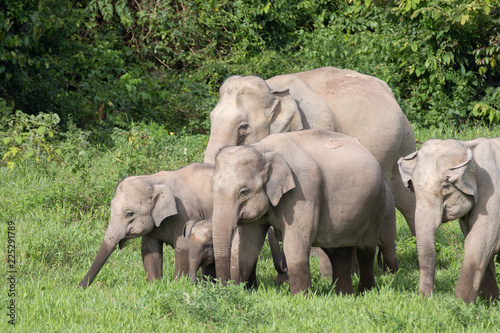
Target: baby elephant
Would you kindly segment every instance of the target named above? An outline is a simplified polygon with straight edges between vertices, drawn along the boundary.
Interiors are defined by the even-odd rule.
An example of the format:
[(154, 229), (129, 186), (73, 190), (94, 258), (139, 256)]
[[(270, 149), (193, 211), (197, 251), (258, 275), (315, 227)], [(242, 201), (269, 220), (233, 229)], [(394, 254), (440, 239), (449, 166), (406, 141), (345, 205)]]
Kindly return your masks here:
[(187, 239), (189, 258), (189, 272), (192, 284), (197, 282), (197, 273), (200, 268), (203, 281), (208, 278), (215, 277), (215, 264), (213, 248), (212, 233), (212, 223), (211, 218), (207, 220), (197, 221), (189, 221), (185, 226), (183, 236)]
[(488, 139), (481, 138), (469, 141), (447, 140), (430, 140), (424, 143), (420, 150), (399, 160), (400, 173), (406, 186), (415, 192), (416, 200), (415, 222), (420, 273), (420, 292), (425, 296), (431, 295), (434, 283), (436, 255), (435, 237), (437, 228), (444, 222), (459, 219), (461, 228), (465, 237), (464, 258), (458, 282), (455, 296), (469, 303), (475, 301), (479, 290), (489, 299), (497, 299), (499, 291), (496, 280), (494, 260), (494, 255), (500, 251), (500, 138)]

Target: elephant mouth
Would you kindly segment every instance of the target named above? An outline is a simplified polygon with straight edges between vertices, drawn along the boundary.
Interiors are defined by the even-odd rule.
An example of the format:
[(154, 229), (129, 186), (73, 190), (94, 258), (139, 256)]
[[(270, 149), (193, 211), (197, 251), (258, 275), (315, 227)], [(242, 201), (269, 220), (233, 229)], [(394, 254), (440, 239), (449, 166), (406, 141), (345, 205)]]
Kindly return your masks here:
[(123, 239), (119, 241), (119, 248), (120, 250), (123, 249), (124, 245), (125, 247), (125, 241), (126, 243), (127, 239)]

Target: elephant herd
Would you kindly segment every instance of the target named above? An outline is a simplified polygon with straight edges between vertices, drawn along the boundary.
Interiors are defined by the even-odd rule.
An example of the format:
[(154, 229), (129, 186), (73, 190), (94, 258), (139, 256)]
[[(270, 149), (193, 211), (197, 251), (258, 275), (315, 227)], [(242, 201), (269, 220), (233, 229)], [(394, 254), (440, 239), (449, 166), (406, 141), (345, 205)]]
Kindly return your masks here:
[[(416, 239), (420, 271), (420, 292), (425, 296), (430, 295), (434, 283), (436, 254), (435, 233), (441, 223), (459, 218), (465, 238), (464, 259), (455, 295), (468, 303), (475, 301), (479, 292), (491, 300), (499, 298), (493, 256), (500, 251), (500, 138), (465, 141), (452, 140), (429, 140), (416, 152), (413, 130), (386, 83), (374, 77), (348, 70), (326, 67), (299, 73), (282, 75), (265, 80), (255, 76), (231, 76), (221, 85), (219, 102), (210, 114), (211, 132), (203, 163), (194, 163), (174, 171), (162, 171), (155, 174), (127, 177), (118, 184), (111, 206), (111, 218), (100, 248), (88, 272), (79, 284), (84, 288), (89, 286), (118, 244), (121, 249), (127, 239), (142, 237), (141, 251), (147, 281), (162, 278), (163, 244), (171, 245), (175, 251), (175, 276), (190, 275), (194, 283), (200, 266), (203, 277), (214, 277), (223, 283), (231, 281), (256, 286), (257, 259), (267, 234), (276, 269), (281, 276), (288, 275), (291, 293), (306, 292), (311, 284), (309, 258), (311, 247), (321, 248), (320, 267), (330, 266), (336, 293), (353, 294), (351, 271), (354, 262), (359, 266), (359, 292), (371, 289), (375, 282), (373, 266), (377, 246), (382, 254), (385, 270), (397, 272), (395, 207), (401, 212)], [(280, 254), (278, 240), (282, 242), (283, 250)]]

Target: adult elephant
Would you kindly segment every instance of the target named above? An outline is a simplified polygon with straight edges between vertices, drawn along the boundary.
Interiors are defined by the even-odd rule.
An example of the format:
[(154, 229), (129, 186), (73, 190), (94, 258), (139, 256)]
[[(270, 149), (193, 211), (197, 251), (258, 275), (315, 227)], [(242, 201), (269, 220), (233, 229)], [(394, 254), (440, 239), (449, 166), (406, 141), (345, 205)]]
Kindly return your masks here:
[[(359, 293), (374, 286), (373, 265), (375, 250), (386, 219), (395, 221), (395, 212), (392, 194), (383, 177), (380, 165), (361, 143), (356, 138), (324, 130), (308, 130), (298, 132), (274, 134), (255, 144), (223, 148), (217, 156), (213, 181), (213, 213), (212, 220), (214, 252), (217, 278), (224, 283), (232, 276), (234, 239), (238, 239), (240, 279), (247, 280), (254, 269), (267, 232), (270, 226), (280, 234), (287, 262), (291, 293), (306, 292), (311, 282), (309, 260), (311, 246), (320, 247), (327, 253), (333, 266), (333, 279), (336, 283), (336, 292), (349, 294), (353, 292), (351, 277), (351, 257), (353, 248), (357, 248), (357, 255), (360, 265)], [(386, 245), (385, 258), (391, 267), (397, 267), (395, 236)]]
[(443, 222), (460, 219), (460, 226), (465, 237), (464, 258), (456, 291), (456, 297), (461, 298), (468, 303), (475, 301), (479, 290), (489, 299), (497, 299), (499, 295), (495, 272), (494, 255), (500, 251), (500, 138), (490, 139), (479, 138), (471, 141), (445, 140), (430, 140), (424, 143), (420, 150), (399, 160), (402, 177), (405, 183), (416, 194), (416, 229), (417, 247), (420, 270), (420, 292), (425, 296), (431, 295), (434, 283), (436, 254), (435, 236), (437, 229)]
[(380, 164), (385, 178), (394, 195), (396, 206), (403, 214), (414, 235), (414, 217), (415, 199), (413, 194), (405, 188), (401, 180), (397, 163), (398, 158), (409, 154), (415, 150), (414, 133), (388, 85), (380, 79), (353, 71), (329, 67), (302, 72), (277, 76), (266, 80), (256, 76), (230, 76), (220, 88), (220, 98), (217, 105), (211, 113), (211, 133), (205, 155), (205, 162), (213, 164), (217, 152), (225, 146), (255, 143), (273, 133), (296, 131), (304, 129), (324, 129), (341, 133), (356, 137), (373, 155)]

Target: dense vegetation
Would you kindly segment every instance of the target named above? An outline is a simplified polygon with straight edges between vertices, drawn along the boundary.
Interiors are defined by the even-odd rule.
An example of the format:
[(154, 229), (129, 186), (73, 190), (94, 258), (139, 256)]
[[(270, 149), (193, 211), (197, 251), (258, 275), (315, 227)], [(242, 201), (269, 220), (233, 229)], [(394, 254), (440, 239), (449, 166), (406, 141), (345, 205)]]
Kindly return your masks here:
[(256, 74), (266, 78), (279, 74), (327, 66), (347, 68), (376, 76), (388, 82), (409, 119), (422, 126), (438, 126), (443, 123), (459, 124), (473, 120), (484, 120), (487, 124), (500, 123), (500, 2), (496, 0), (364, 0), (327, 1), (323, 0), (294, 1), (222, 0), (133, 0), (29, 0), (25, 1), (4, 1), (0, 15), (0, 96), (9, 108), (1, 108), (3, 118), (18, 110), (31, 115), (54, 113), (59, 116), (61, 130), (66, 131), (70, 122), (85, 130), (92, 130), (92, 142), (107, 142), (114, 127), (125, 129), (134, 121), (153, 121), (175, 132), (206, 133), (209, 127), (208, 114), (216, 103), (219, 85), (231, 74)]

